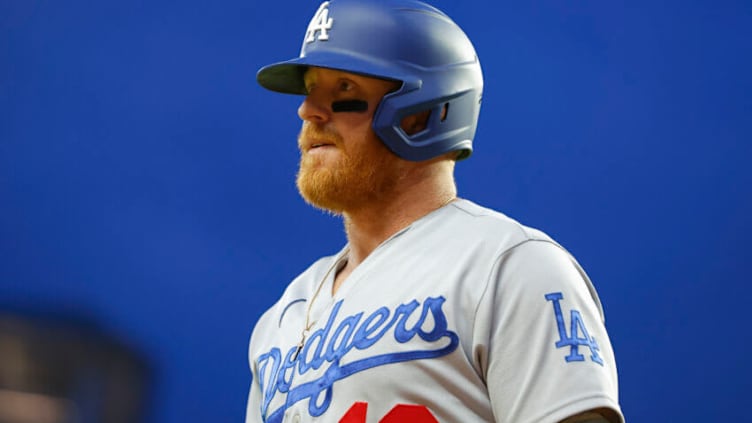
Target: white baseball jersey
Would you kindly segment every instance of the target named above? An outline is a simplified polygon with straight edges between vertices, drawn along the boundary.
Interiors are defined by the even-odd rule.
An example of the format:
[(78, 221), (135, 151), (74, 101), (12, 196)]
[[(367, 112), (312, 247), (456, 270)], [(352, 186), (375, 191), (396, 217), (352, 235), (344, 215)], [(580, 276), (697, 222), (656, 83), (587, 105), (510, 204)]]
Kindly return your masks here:
[(427, 215), (382, 243), (353, 271), (333, 297), (331, 293), (335, 273), (346, 261), (347, 249), (316, 262), (290, 284), (278, 302), (262, 316), (253, 331), (249, 351), (252, 380), (245, 423), (264, 422), (423, 423), (432, 422), (544, 422), (555, 422), (588, 409), (606, 407), (618, 411), (616, 367), (599, 299), (585, 272), (565, 250), (543, 233), (466, 200), (458, 200)]

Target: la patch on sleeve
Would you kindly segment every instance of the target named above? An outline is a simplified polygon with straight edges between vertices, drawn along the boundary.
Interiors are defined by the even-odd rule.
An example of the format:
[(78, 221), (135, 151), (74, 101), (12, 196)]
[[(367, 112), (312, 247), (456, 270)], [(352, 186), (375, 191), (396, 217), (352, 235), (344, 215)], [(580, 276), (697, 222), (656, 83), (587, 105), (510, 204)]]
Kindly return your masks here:
[(590, 360), (603, 366), (603, 362), (602, 358), (599, 354), (600, 349), (594, 337), (590, 336), (589, 332), (586, 327), (579, 310), (573, 309), (570, 310), (570, 323), (568, 332), (561, 304), (561, 300), (564, 298), (561, 292), (550, 293), (545, 295), (545, 299), (552, 303), (553, 308), (559, 335), (559, 340), (554, 343), (556, 349), (570, 347), (569, 354), (564, 357), (566, 362), (584, 361), (585, 359), (578, 349), (581, 347), (587, 347), (590, 351)]

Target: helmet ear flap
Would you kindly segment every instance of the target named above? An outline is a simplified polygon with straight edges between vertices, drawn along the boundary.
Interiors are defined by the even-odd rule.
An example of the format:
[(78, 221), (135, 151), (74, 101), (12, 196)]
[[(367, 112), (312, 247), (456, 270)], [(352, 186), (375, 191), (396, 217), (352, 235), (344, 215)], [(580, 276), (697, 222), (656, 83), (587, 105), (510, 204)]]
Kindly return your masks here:
[[(397, 155), (407, 160), (422, 161), (437, 157), (451, 151), (461, 151), (457, 159), (463, 159), (469, 157), (472, 151), (472, 140), (474, 136), (480, 108), (480, 91), (470, 88), (464, 91), (437, 98), (419, 101), (428, 94), (425, 89), (411, 93), (398, 92), (385, 96), (375, 113), (373, 123), (374, 130), (381, 140)], [(405, 127), (404, 123), (416, 123), (418, 116), (425, 117), (423, 126)]]

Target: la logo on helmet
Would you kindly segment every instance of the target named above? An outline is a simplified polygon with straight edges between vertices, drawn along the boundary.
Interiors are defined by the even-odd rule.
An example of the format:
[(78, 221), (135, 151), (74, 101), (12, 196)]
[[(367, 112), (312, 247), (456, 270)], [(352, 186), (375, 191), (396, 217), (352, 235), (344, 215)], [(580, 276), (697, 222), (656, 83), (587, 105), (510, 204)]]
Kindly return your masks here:
[[(316, 41), (324, 41), (328, 40), (328, 32), (326, 32), (332, 28), (333, 18), (329, 18), (329, 11), (328, 9), (329, 1), (324, 1), (319, 7), (316, 13), (309, 23), (306, 34), (305, 42), (310, 43)], [(319, 32), (318, 38), (316, 38), (316, 33)]]

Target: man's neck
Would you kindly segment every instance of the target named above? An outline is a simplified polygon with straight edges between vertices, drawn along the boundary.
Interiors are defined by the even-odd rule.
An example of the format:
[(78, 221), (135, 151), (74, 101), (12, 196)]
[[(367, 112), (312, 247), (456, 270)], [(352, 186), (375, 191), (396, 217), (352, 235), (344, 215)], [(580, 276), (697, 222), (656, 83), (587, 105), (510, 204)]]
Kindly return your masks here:
[(456, 189), (451, 171), (432, 178), (426, 178), (410, 183), (401, 184), (403, 189), (398, 188), (386, 198), (379, 201), (375, 201), (360, 209), (343, 212), (345, 229), (349, 245), (348, 260), (347, 265), (337, 274), (333, 288), (333, 294), (354, 269), (374, 251), (379, 245), (398, 232), (422, 217), (444, 206), (456, 198)]

